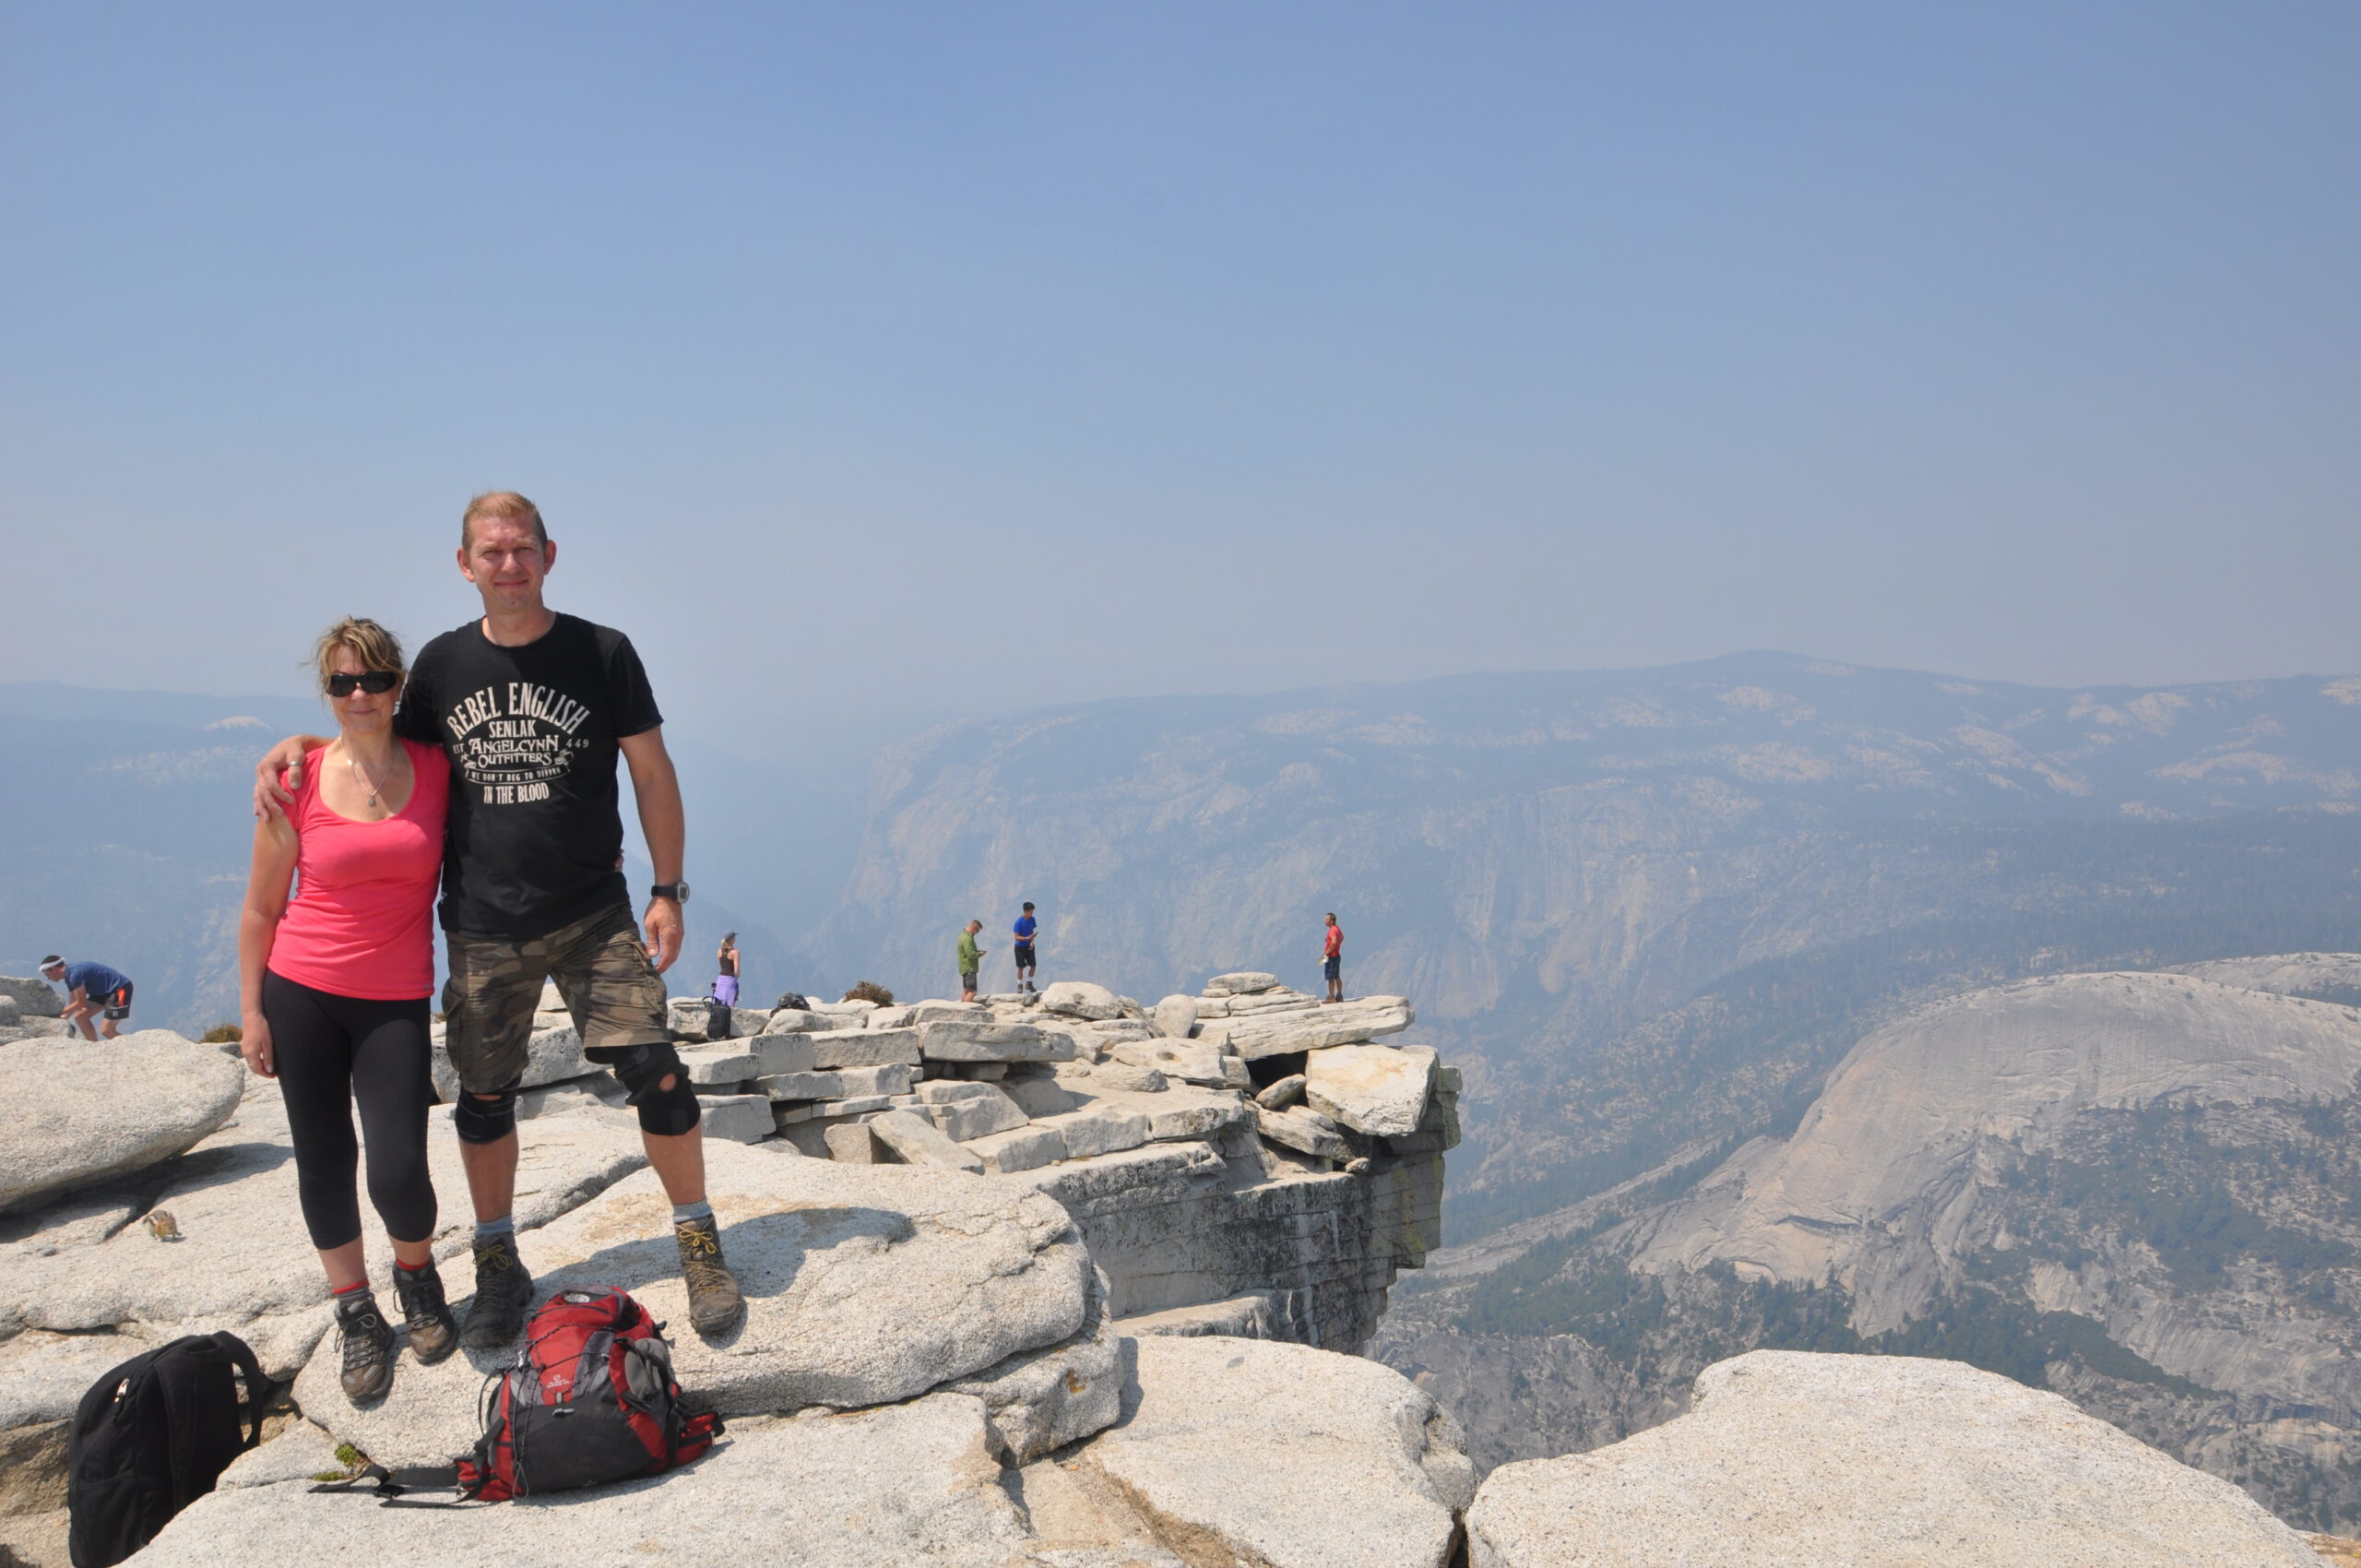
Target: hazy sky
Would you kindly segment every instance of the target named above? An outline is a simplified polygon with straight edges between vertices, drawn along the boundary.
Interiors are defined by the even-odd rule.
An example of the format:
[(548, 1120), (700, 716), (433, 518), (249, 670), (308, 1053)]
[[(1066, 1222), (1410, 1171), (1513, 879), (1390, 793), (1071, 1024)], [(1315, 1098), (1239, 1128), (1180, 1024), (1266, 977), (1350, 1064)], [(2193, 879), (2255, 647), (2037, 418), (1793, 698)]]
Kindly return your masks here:
[(8, 568), (0, 677), (229, 692), (297, 689), (295, 661), (320, 624), (350, 610), (425, 635), (470, 613), (449, 556), (468, 494), (514, 485), (541, 502), (563, 549), (552, 599), (634, 633), (677, 725), (759, 750), (864, 721), (1151, 692), (1249, 690), (1489, 669), (1651, 664), (1759, 647), (2037, 682), (2162, 681), (2361, 668), (2361, 6), (2324, 4), (1548, 6), (0, 6), (0, 534)]

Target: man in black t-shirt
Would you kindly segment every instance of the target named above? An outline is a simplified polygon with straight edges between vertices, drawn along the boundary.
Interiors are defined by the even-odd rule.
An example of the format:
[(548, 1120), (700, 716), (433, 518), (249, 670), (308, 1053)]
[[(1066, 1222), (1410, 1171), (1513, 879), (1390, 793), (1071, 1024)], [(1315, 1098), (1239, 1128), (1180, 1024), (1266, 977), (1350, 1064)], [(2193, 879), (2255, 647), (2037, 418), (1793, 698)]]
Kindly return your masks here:
[[(475, 1208), (477, 1290), (460, 1335), (469, 1348), (491, 1348), (516, 1336), (531, 1305), (532, 1281), (518, 1254), (512, 1215), (518, 1153), (515, 1110), (543, 980), (554, 979), (580, 1033), (586, 1056), (612, 1069), (636, 1108), (649, 1159), (670, 1197), (692, 1324), (703, 1334), (724, 1332), (743, 1315), (742, 1293), (721, 1256), (717, 1222), (706, 1196), (698, 1103), (670, 1039), (661, 973), (681, 953), (684, 820), (677, 778), (660, 736), (661, 717), (637, 654), (623, 633), (546, 609), (541, 585), (557, 554), (536, 507), (514, 492), (478, 496), (464, 514), (458, 566), (481, 597), (484, 615), (428, 642), (410, 669), (395, 727), (405, 739), (444, 746), (453, 766), (440, 909), (450, 973), (444, 995), (446, 1045), (463, 1091), (452, 1115)], [(628, 767), (655, 872), (642, 940), (622, 870), (623, 838), (616, 776), (618, 758)], [(292, 796), (278, 781), (321, 742), (303, 736), (281, 743), (258, 768), (257, 810), (276, 812)]]

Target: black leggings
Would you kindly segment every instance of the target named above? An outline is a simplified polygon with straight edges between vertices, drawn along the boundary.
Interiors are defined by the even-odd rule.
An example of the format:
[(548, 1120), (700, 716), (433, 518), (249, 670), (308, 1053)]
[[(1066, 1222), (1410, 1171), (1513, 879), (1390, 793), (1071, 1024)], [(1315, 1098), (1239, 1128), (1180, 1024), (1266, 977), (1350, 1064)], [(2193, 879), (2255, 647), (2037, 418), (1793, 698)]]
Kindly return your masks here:
[(362, 1234), (354, 1182), (358, 1153), (350, 1109), (358, 1101), (366, 1145), (369, 1196), (393, 1240), (423, 1241), (433, 1236), (437, 1209), (426, 1153), (427, 1111), (432, 1100), (428, 1000), (376, 1001), (348, 998), (299, 984), (266, 969), (262, 995), (296, 1158), (302, 1210), (313, 1244), (325, 1252), (352, 1241)]

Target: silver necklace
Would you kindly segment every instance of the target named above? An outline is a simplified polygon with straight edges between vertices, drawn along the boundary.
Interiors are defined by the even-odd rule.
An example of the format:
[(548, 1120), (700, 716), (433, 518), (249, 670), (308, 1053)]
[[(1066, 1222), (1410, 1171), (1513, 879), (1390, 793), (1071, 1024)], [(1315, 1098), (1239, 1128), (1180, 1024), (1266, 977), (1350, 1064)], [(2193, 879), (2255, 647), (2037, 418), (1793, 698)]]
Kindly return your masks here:
[[(348, 766), (357, 782), (367, 789), (367, 807), (373, 809), (378, 808), (380, 785), (370, 780), (364, 770), (361, 768), (355, 756), (348, 750)], [(390, 779), (391, 772), (390, 768), (386, 778)]]

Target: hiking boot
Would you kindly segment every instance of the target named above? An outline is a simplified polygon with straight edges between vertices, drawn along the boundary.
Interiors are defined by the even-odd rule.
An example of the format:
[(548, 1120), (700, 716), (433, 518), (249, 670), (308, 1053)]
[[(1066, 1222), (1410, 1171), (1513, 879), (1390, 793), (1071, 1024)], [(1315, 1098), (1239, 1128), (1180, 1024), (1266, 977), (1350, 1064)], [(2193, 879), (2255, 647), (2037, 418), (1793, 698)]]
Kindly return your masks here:
[(349, 1399), (356, 1403), (382, 1396), (391, 1384), (396, 1347), (393, 1330), (378, 1308), (372, 1290), (363, 1289), (338, 1300), (334, 1317), (341, 1337), (340, 1386)]
[(675, 1225), (675, 1233), (689, 1302), (691, 1324), (702, 1336), (717, 1335), (733, 1326), (742, 1319), (745, 1305), (738, 1281), (722, 1258), (716, 1218), (710, 1215)]
[(421, 1363), (431, 1365), (447, 1357), (457, 1347), (459, 1334), (438, 1272), (431, 1261), (424, 1269), (414, 1272), (397, 1264), (393, 1275), (398, 1304), (404, 1316), (409, 1348)]
[(530, 1308), (533, 1281), (521, 1260), (513, 1233), (475, 1245), (476, 1290), (460, 1332), (460, 1341), (471, 1349), (492, 1349), (510, 1342), (521, 1335)]

